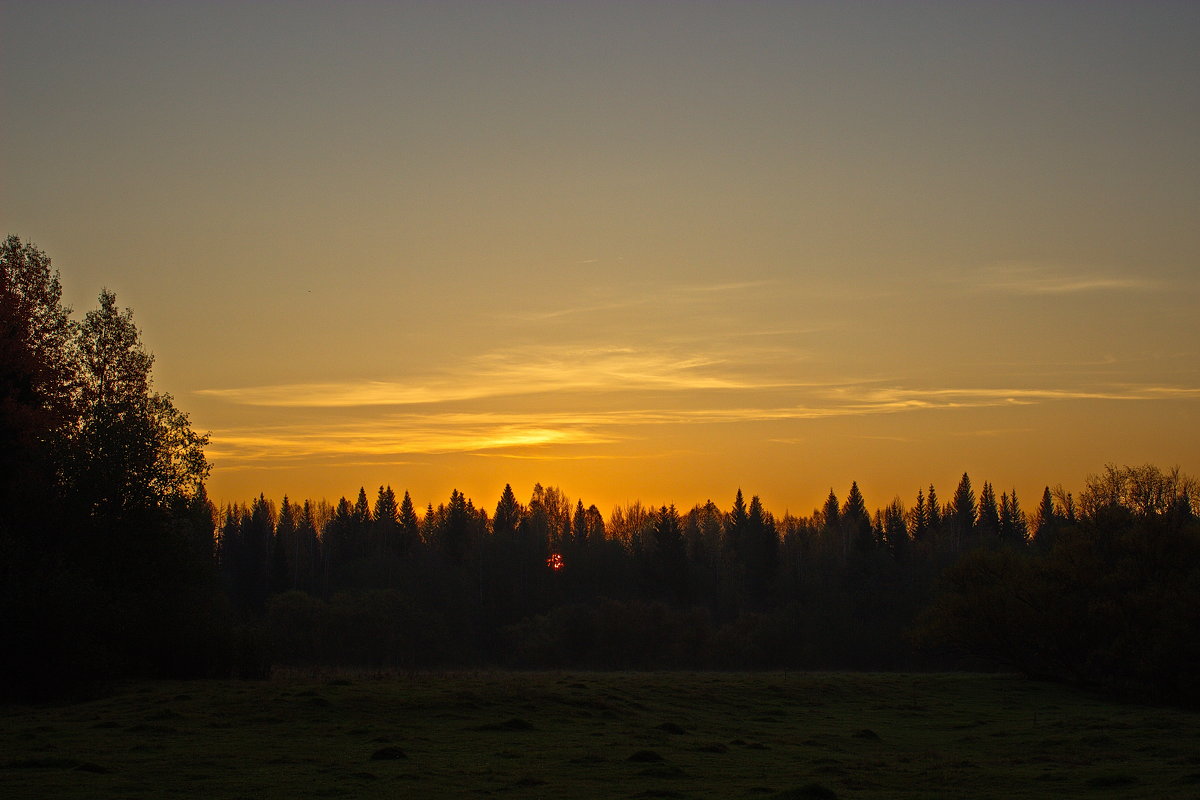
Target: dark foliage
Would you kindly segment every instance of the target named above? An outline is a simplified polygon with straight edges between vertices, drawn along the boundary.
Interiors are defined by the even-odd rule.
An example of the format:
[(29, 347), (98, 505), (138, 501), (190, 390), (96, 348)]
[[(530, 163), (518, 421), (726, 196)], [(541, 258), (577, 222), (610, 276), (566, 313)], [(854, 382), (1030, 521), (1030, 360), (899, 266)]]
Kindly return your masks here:
[(0, 631), (0, 692), (33, 698), (82, 693), (111, 678), (146, 675), (192, 676), (228, 672), (228, 610), (215, 578), (212, 544), (215, 529), (213, 509), (202, 489), (208, 467), (202, 451), (207, 439), (194, 433), (169, 396), (155, 392), (149, 375), (153, 358), (143, 349), (130, 312), (117, 310), (114, 294), (101, 292), (99, 307), (77, 324), (61, 304), (59, 282), (44, 253), (12, 236), (0, 245), (0, 446)]
[[(920, 637), (925, 641), (981, 662), (1006, 666), (1034, 676), (1071, 681), (1156, 700), (1200, 704), (1200, 686), (1193, 669), (1200, 656), (1200, 524), (1189, 509), (1194, 488), (1177, 473), (1164, 474), (1152, 468), (1110, 468), (1102, 478), (1093, 477), (1081, 499), (1085, 513), (1072, 525), (1046, 519), (1045, 526), (1055, 525), (1055, 540), (1046, 550), (980, 549), (946, 570), (943, 591), (924, 617)], [(1133, 485), (1129, 494), (1104, 494), (1105, 482), (1114, 479)], [(1147, 484), (1169, 486), (1158, 501), (1146, 505)]]
[(108, 291), (81, 323), (72, 323), (48, 257), (12, 236), (0, 246), (0, 620), (0, 683), (10, 695), (45, 697), (82, 692), (108, 679), (139, 676), (268, 675), (272, 665), (338, 665), (393, 669), (480, 665), (641, 669), (712, 668), (904, 669), (954, 666), (997, 667), (1171, 701), (1200, 702), (1193, 666), (1200, 657), (1200, 494), (1193, 479), (1152, 467), (1107, 467), (1078, 497), (1048, 486), (1030, 522), (1015, 497), (984, 482), (978, 500), (966, 472), (944, 507), (931, 484), (907, 511), (899, 497), (872, 514), (856, 482), (841, 503), (834, 491), (809, 517), (776, 516), (738, 490), (727, 513), (711, 500), (684, 513), (672, 506), (615, 508), (609, 517), (554, 488), (537, 485), (524, 506), (507, 485), (491, 516), (460, 491), (420, 515), (407, 491), (400, 500), (390, 485), (337, 503), (257, 500), (216, 511), (204, 492), (206, 437), (197, 435), (169, 396), (155, 392), (137, 328)]

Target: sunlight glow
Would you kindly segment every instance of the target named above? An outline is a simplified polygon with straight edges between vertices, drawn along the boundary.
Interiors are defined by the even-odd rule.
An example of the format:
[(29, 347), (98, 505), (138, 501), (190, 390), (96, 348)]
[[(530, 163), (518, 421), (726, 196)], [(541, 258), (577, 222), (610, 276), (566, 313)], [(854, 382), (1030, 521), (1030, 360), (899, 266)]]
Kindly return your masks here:
[[(868, 383), (808, 388), (804, 402), (770, 406), (688, 407), (666, 401), (693, 402), (699, 397), (694, 391), (661, 398), (659, 407), (614, 408), (606, 401), (578, 411), (526, 412), (476, 412), (462, 411), (369, 414), (355, 421), (311, 419), (301, 424), (216, 429), (212, 433), (211, 458), (223, 468), (274, 461), (298, 461), (308, 458), (398, 457), (425, 454), (512, 452), (515, 457), (539, 459), (572, 457), (571, 447), (611, 445), (651, 435), (644, 430), (651, 427), (775, 423), (910, 413), (1027, 406), (1066, 401), (1112, 402), (1189, 400), (1200, 398), (1200, 388), (1127, 385), (1089, 391), (1016, 388), (920, 388), (881, 387)], [(616, 453), (589, 453), (589, 457), (621, 457)], [(775, 442), (802, 441), (785, 437), (770, 437)]]

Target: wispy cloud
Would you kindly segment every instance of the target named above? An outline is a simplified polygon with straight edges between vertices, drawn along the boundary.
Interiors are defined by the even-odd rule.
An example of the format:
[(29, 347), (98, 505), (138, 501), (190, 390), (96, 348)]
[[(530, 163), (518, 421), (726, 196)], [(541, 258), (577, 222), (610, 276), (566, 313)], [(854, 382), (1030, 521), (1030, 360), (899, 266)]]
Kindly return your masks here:
[(869, 402), (885, 406), (924, 407), (952, 407), (962, 405), (1030, 404), (1042, 401), (1071, 400), (1110, 400), (1119, 401), (1164, 399), (1169, 398), (1185, 399), (1200, 398), (1200, 388), (1124, 384), (1105, 388), (1084, 389), (974, 388), (910, 389), (898, 388), (872, 390), (865, 395)]
[(490, 353), (464, 363), (458, 370), (401, 381), (365, 381), (201, 389), (197, 394), (242, 405), (280, 407), (344, 407), (433, 404), (497, 397), (570, 391), (704, 390), (766, 388), (779, 383), (753, 380), (738, 374), (740, 368), (719, 357), (612, 347), (602, 348), (542, 347)]
[(485, 414), (411, 414), (384, 416), (350, 422), (325, 422), (310, 420), (293, 424), (256, 428), (230, 428), (214, 430), (209, 455), (217, 464), (306, 459), (336, 456), (340, 459), (477, 452), (499, 449), (608, 443), (615, 440), (613, 435), (598, 432), (588, 418), (547, 417), (543, 415)]
[[(364, 459), (409, 458), (424, 455), (466, 454), (529, 459), (626, 458), (627, 452), (611, 447), (649, 437), (645, 429), (658, 426), (776, 423), (839, 417), (880, 415), (1072, 401), (1151, 401), (1200, 399), (1200, 388), (1147, 385), (1129, 385), (1088, 391), (1055, 389), (879, 387), (866, 382), (808, 388), (802, 401), (769, 405), (683, 407), (667, 403), (654, 407), (624, 408), (602, 407), (582, 411), (386, 413), (348, 422), (311, 420), (300, 423), (259, 428), (230, 428), (214, 430), (210, 456), (223, 470), (229, 466), (321, 460), (355, 464)], [(801, 442), (802, 438), (785, 436), (770, 440), (784, 444)], [(979, 431), (974, 435), (987, 435), (996, 431)]]
[(980, 271), (974, 278), (978, 289), (1022, 295), (1063, 295), (1096, 292), (1119, 291), (1145, 291), (1157, 288), (1159, 283), (1150, 279), (1093, 272), (1070, 271), (1029, 264), (1006, 264), (989, 267)]

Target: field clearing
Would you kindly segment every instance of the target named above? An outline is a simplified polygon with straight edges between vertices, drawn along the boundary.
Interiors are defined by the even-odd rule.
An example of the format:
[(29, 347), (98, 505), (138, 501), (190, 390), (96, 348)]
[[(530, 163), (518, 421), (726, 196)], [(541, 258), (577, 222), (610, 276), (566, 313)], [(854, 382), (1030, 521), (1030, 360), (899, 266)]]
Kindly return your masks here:
[(262, 682), (140, 683), (102, 700), (52, 707), (0, 709), (0, 786), (5, 797), (159, 797), (252, 798), (269, 797), (736, 798), (929, 798), (1200, 797), (1200, 715), (1180, 710), (1107, 702), (1074, 690), (1003, 676), (961, 674), (473, 672), (383, 676), (291, 673)]

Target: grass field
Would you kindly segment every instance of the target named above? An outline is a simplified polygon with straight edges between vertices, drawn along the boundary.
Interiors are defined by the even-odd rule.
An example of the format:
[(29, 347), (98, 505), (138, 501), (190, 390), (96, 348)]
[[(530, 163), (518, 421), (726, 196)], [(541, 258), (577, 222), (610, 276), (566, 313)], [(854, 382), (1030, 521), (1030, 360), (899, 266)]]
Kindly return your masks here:
[(287, 674), (268, 681), (138, 684), (104, 700), (54, 707), (11, 707), (0, 710), (0, 794), (6, 798), (185, 797), (224, 798), (301, 797), (706, 798), (929, 798), (1200, 797), (1200, 715), (1184, 711), (1102, 701), (1072, 690), (1005, 676), (818, 673), (521, 673), (498, 672), (377, 677)]

